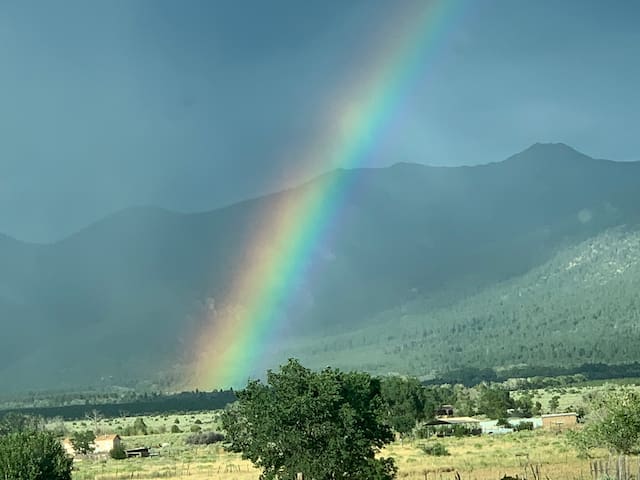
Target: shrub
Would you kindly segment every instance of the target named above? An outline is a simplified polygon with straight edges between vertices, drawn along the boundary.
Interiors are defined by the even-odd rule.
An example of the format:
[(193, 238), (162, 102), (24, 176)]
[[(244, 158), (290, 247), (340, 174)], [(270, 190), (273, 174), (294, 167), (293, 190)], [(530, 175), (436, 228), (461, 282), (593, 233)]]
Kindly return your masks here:
[(446, 456), (450, 455), (444, 444), (438, 442), (430, 444), (420, 444), (420, 448), (425, 454), (435, 456)]
[(534, 426), (533, 422), (523, 421), (514, 426), (513, 427), (514, 431), (518, 431), (533, 430)]
[(113, 448), (109, 453), (111, 458), (116, 460), (120, 460), (128, 458), (125, 450), (123, 446), (120, 444)]
[(171, 426), (171, 433), (182, 433), (182, 432), (179, 427), (175, 424)]
[(196, 419), (194, 423), (199, 425), (203, 423), (202, 422), (200, 419)]
[(506, 418), (500, 418), (499, 420), (498, 418), (496, 425), (500, 427), (509, 428), (513, 428), (513, 427)]
[(452, 426), (452, 432), (453, 436), (457, 437), (472, 436), (479, 436), (482, 432), (481, 428), (476, 428), (464, 425), (457, 424)]
[(457, 437), (472, 436), (479, 436), (482, 432), (481, 428), (477, 428), (458, 424), (456, 425), (421, 426), (417, 428), (415, 432), (416, 438), (423, 439), (427, 439), (432, 436), (443, 437), (453, 436)]
[(223, 434), (216, 432), (202, 432), (195, 434), (189, 435), (185, 440), (186, 443), (192, 445), (206, 445), (218, 442), (224, 441), (225, 438)]

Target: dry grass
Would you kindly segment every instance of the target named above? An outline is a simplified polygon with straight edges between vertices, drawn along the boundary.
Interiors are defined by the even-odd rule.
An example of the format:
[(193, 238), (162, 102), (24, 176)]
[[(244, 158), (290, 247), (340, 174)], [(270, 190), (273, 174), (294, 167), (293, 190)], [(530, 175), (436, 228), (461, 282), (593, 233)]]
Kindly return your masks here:
[[(563, 434), (550, 433), (539, 430), (534, 432), (522, 432), (504, 435), (460, 438), (451, 438), (391, 445), (384, 453), (395, 458), (399, 468), (399, 478), (421, 479), (430, 478), (454, 479), (457, 472), (463, 480), (496, 480), (506, 475), (533, 478), (539, 474), (539, 478), (560, 479), (589, 478), (589, 461), (577, 459), (577, 452), (568, 445)], [(437, 442), (444, 444), (450, 455), (438, 457), (425, 455), (419, 447), (420, 443)]]
[[(497, 480), (506, 474), (535, 479), (532, 468), (544, 479), (589, 479), (589, 461), (578, 459), (576, 453), (567, 443), (564, 435), (540, 431), (491, 436), (416, 441), (392, 444), (381, 454), (394, 457), (399, 468), (398, 479), (454, 479), (457, 471), (463, 480)], [(185, 446), (182, 435), (174, 435), (171, 445), (160, 450), (160, 456), (149, 458), (118, 461), (110, 460), (83, 460), (77, 463), (74, 480), (170, 479), (215, 480), (257, 480), (259, 472), (237, 455), (224, 452), (220, 445), (200, 446)], [(420, 448), (420, 443), (442, 442), (450, 452), (449, 456), (437, 457), (426, 455)], [(157, 444), (169, 437), (152, 435), (145, 437), (128, 437), (124, 440), (129, 444)]]

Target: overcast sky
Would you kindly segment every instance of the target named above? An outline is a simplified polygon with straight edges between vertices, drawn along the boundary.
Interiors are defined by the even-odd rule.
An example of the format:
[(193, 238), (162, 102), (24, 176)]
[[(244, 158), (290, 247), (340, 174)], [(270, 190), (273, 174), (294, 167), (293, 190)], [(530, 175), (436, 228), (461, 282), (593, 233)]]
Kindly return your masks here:
[[(413, 13), (418, 6), (410, 0), (250, 0), (112, 0), (0, 1), (0, 231), (30, 241), (52, 241), (116, 210), (134, 205), (155, 205), (181, 211), (203, 210), (282, 187), (283, 172), (295, 170), (296, 152), (303, 152), (335, 121), (326, 105), (354, 87), (354, 71), (376, 56), (393, 30), (389, 20)], [(476, 0), (459, 5), (447, 21), (420, 82), (415, 82), (405, 104), (367, 165), (387, 165), (401, 160), (446, 166), (502, 160), (536, 141), (563, 141), (591, 156), (621, 160), (640, 159), (640, 1)], [(320, 158), (302, 170), (310, 176), (334, 167)]]

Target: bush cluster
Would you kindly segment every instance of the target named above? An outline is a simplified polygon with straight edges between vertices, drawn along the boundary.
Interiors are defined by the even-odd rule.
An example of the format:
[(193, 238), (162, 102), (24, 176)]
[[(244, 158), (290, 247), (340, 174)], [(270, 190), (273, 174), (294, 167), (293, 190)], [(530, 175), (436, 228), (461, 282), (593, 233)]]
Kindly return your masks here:
[(186, 443), (192, 445), (206, 445), (218, 442), (224, 441), (225, 438), (223, 434), (216, 432), (203, 432), (199, 433), (196, 433), (188, 436), (185, 440)]
[(425, 454), (435, 456), (446, 456), (451, 455), (447, 449), (444, 444), (437, 442), (429, 444), (420, 444), (420, 448)]
[(111, 458), (114, 459), (119, 460), (126, 459), (127, 457), (126, 451), (122, 445), (119, 445), (115, 447), (109, 452)]
[(520, 431), (533, 430), (534, 426), (533, 422), (525, 421), (524, 421), (513, 426), (514, 431)]

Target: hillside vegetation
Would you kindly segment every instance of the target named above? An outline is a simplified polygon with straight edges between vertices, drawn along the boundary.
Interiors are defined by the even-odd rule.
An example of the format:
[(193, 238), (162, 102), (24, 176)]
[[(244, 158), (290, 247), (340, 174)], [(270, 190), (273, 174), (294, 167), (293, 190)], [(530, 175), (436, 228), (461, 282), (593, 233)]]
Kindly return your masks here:
[(380, 314), (365, 328), (339, 335), (311, 339), (302, 348), (292, 349), (296, 355), (319, 367), (329, 362), (350, 368), (364, 364), (371, 371), (382, 373), (390, 371), (424, 374), (433, 371), (442, 371), (471, 365), (477, 367), (504, 367), (518, 365), (566, 366), (600, 362), (621, 363), (640, 360), (640, 298), (637, 294), (640, 289), (640, 230), (621, 227), (609, 230), (580, 244), (563, 249), (549, 261), (525, 274), (494, 286), (448, 306), (438, 308), (427, 302), (415, 301)]

